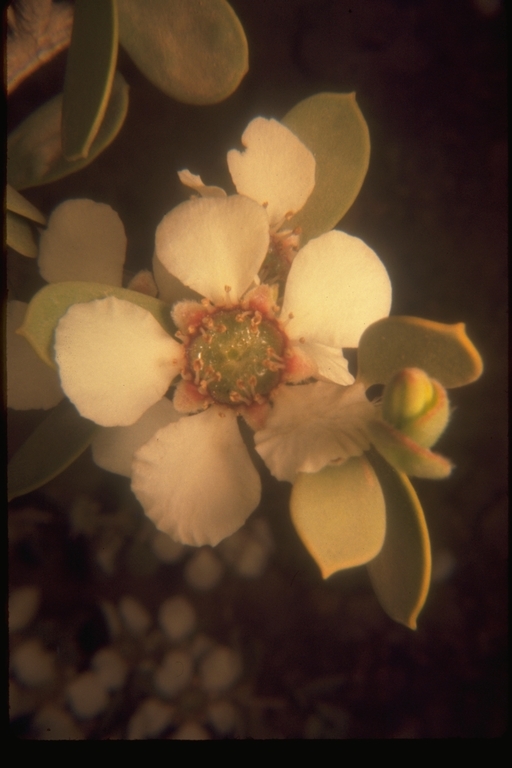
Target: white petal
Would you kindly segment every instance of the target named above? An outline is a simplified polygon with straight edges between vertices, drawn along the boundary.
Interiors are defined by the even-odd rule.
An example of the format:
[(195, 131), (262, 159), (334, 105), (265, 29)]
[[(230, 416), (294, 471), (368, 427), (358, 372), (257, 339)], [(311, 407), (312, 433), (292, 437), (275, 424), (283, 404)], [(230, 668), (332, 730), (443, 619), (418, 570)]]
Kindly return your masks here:
[(247, 150), (240, 152), (232, 149), (227, 156), (228, 166), (237, 191), (261, 204), (268, 204), (267, 209), (272, 229), (278, 227), (284, 220), (287, 214), (295, 213), (303, 207), (314, 188), (316, 162), (310, 150), (287, 128), (276, 120), (259, 117), (250, 122), (242, 137), (242, 143)]
[(18, 410), (39, 409), (49, 409), (57, 405), (64, 396), (59, 381), (57, 373), (40, 359), (26, 339), (14, 332), (22, 325), (28, 304), (17, 301), (7, 302), (6, 323), (6, 363), (7, 385), (7, 406)]
[(63, 389), (82, 415), (103, 426), (127, 426), (136, 422), (146, 410), (162, 398), (181, 367), (182, 347), (166, 333), (151, 313), (137, 305), (112, 297), (73, 305), (60, 320), (55, 333), (55, 352)]
[(370, 447), (366, 426), (374, 417), (374, 409), (365, 396), (363, 384), (356, 384), (350, 387), (341, 387), (332, 383), (318, 382), (313, 384), (280, 387), (274, 400), (274, 407), (263, 430), (255, 433), (256, 449), (276, 478), (293, 482), (298, 472), (317, 472), (328, 464), (342, 462), (351, 457), (358, 456)]
[(315, 376), (341, 385), (347, 386), (353, 384), (354, 378), (348, 370), (348, 363), (341, 350), (321, 344), (313, 342), (307, 342), (292, 345), (298, 346), (301, 351), (315, 362), (317, 370)]
[(204, 184), (200, 176), (193, 174), (188, 170), (178, 171), (179, 179), (183, 185), (192, 189), (203, 197), (226, 197), (226, 193), (222, 188), (215, 186), (208, 186)]
[(90, 200), (66, 200), (54, 210), (49, 219), (47, 229), (42, 232), (40, 240), (39, 267), (42, 277), (49, 282), (76, 281), (97, 282), (121, 286), (127, 241), (123, 225), (117, 213), (108, 205), (96, 203)]
[(287, 334), (294, 339), (304, 337), (306, 341), (314, 341), (337, 348), (346, 347), (357, 347), (360, 337), (368, 325), (389, 314), (391, 303), (391, 285), (385, 267), (374, 252), (361, 240), (334, 229), (309, 242), (295, 257), (287, 280), (282, 311), (282, 316), (287, 317), (290, 312), (294, 315), (287, 328)]
[(158, 258), (154, 254), (152, 262), (153, 275), (158, 289), (158, 298), (163, 301), (171, 305), (178, 301), (185, 299), (190, 299), (201, 300), (201, 295), (187, 287), (164, 267)]
[(194, 199), (181, 204), (163, 218), (156, 231), (156, 255), (166, 269), (189, 287), (218, 304), (226, 303), (226, 285), (231, 289), (230, 298), (235, 301), (246, 291), (257, 274), (267, 252), (269, 240), (269, 225), (265, 210), (248, 198), (234, 195), (224, 198), (208, 198)]
[(99, 466), (111, 472), (130, 477), (133, 457), (136, 451), (149, 440), (158, 430), (172, 422), (177, 421), (180, 417), (169, 399), (163, 398), (145, 412), (139, 420), (129, 427), (113, 427), (100, 429), (92, 441), (92, 453), (94, 462)]
[(259, 502), (261, 489), (259, 476), (243, 443), (233, 411), (213, 407), (198, 415), (188, 416), (162, 429), (136, 453), (132, 467), (132, 489), (144, 508), (157, 527), (176, 541), (194, 546), (215, 545), (240, 528)]

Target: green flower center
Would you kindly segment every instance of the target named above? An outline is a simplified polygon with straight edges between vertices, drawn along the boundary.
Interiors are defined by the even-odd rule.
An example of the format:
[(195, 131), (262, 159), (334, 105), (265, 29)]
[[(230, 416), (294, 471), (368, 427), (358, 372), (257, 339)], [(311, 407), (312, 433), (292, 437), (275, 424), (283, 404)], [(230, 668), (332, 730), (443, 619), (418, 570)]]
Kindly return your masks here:
[(208, 394), (219, 403), (229, 404), (261, 402), (279, 383), (284, 366), (285, 337), (274, 320), (264, 318), (259, 311), (247, 311), (237, 309), (219, 310), (204, 318), (201, 325), (188, 341), (187, 350), (189, 369), (195, 384), (204, 395)]

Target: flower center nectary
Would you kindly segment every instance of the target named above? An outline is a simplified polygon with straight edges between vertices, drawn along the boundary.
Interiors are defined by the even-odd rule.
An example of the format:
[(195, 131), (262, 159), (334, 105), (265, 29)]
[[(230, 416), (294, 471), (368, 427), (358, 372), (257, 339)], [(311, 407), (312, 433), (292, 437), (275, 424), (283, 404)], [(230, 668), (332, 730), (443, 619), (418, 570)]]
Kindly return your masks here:
[(284, 365), (285, 337), (275, 321), (266, 318), (258, 311), (237, 309), (221, 309), (203, 318), (201, 324), (189, 338), (187, 346), (187, 356), (190, 373), (202, 394), (209, 395), (219, 403), (229, 404), (261, 402), (279, 383)]

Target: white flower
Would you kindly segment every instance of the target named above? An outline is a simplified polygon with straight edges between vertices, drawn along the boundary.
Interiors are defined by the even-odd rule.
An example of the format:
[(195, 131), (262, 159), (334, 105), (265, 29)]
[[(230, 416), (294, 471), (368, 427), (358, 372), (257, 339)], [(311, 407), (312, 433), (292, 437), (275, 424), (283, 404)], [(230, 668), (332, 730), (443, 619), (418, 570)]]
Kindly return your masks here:
[[(51, 283), (67, 281), (84, 281), (101, 282), (117, 286), (121, 285), (126, 246), (126, 237), (120, 217), (109, 206), (84, 199), (66, 201), (57, 207), (50, 216), (47, 228), (41, 232), (38, 259), (39, 270), (43, 278)], [(18, 410), (53, 408), (62, 399), (63, 395), (57, 374), (40, 360), (28, 342), (16, 332), (24, 321), (27, 304), (17, 301), (9, 301), (7, 307), (6, 340), (7, 396), (8, 406)]]
[[(335, 230), (312, 240), (295, 255), (288, 277), (281, 312), (273, 305), (272, 290), (259, 283), (258, 275), (279, 227), (305, 203), (314, 185), (314, 158), (295, 136), (276, 121), (259, 118), (250, 124), (243, 137), (245, 153), (229, 152), (228, 163), (239, 195), (223, 196), (188, 173), (181, 175), (202, 196), (179, 205), (164, 218), (156, 232), (156, 257), (166, 271), (205, 298), (202, 304), (186, 302), (177, 305), (172, 314), (180, 329), (181, 344), (170, 337), (147, 310), (113, 297), (72, 306), (59, 322), (55, 336), (55, 354), (63, 389), (82, 415), (106, 427), (93, 446), (95, 460), (104, 467), (132, 475), (132, 489), (157, 527), (183, 543), (214, 545), (241, 526), (260, 501), (260, 481), (238, 429), (237, 416), (242, 414), (251, 425), (264, 428), (256, 435), (257, 448), (276, 476), (292, 480), (295, 474), (360, 454), (367, 446), (363, 424), (373, 410), (356, 387), (340, 348), (356, 346), (365, 327), (389, 313), (391, 293), (388, 275), (375, 253), (360, 240)], [(173, 409), (164, 394), (180, 373)], [(324, 381), (290, 388), (285, 384), (313, 377)], [(304, 420), (304, 411), (314, 403), (317, 417)], [(199, 413), (180, 418), (176, 410)], [(148, 438), (157, 423), (162, 427)]]

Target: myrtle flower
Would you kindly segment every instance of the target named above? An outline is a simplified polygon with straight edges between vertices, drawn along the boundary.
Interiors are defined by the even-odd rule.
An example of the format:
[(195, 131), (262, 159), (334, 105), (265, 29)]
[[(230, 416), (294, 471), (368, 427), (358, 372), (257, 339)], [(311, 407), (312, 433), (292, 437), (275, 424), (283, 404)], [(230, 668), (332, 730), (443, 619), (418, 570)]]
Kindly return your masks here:
[[(298, 249), (299, 234), (286, 231), (286, 221), (304, 205), (314, 186), (314, 157), (290, 131), (275, 121), (259, 118), (251, 123), (242, 138), (246, 152), (230, 151), (228, 162), (238, 194), (228, 196), (185, 171), (181, 175), (200, 196), (181, 204), (164, 217), (156, 232), (156, 261), (170, 275), (203, 297), (202, 302), (183, 301), (174, 306), (173, 318), (179, 329), (173, 339), (146, 309), (113, 296), (72, 306), (56, 326), (54, 351), (62, 388), (81, 414), (104, 427), (93, 445), (93, 456), (100, 466), (131, 476), (132, 490), (156, 526), (184, 544), (215, 544), (239, 528), (259, 503), (262, 484), (237, 426), (240, 415), (256, 430), (256, 447), (276, 476), (291, 480), (298, 471), (307, 471), (360, 454), (369, 446), (367, 426), (375, 411), (349, 372), (342, 347), (355, 347), (366, 326), (389, 314), (391, 292), (388, 275), (375, 253), (358, 239), (338, 231), (327, 232)], [(276, 250), (285, 257), (289, 271), (281, 307), (274, 287), (262, 284), (259, 276), (266, 261)], [(171, 385), (176, 385), (172, 405), (166, 395)], [(157, 270), (154, 275), (163, 295), (162, 281)], [(318, 382), (298, 384), (314, 377)]]

